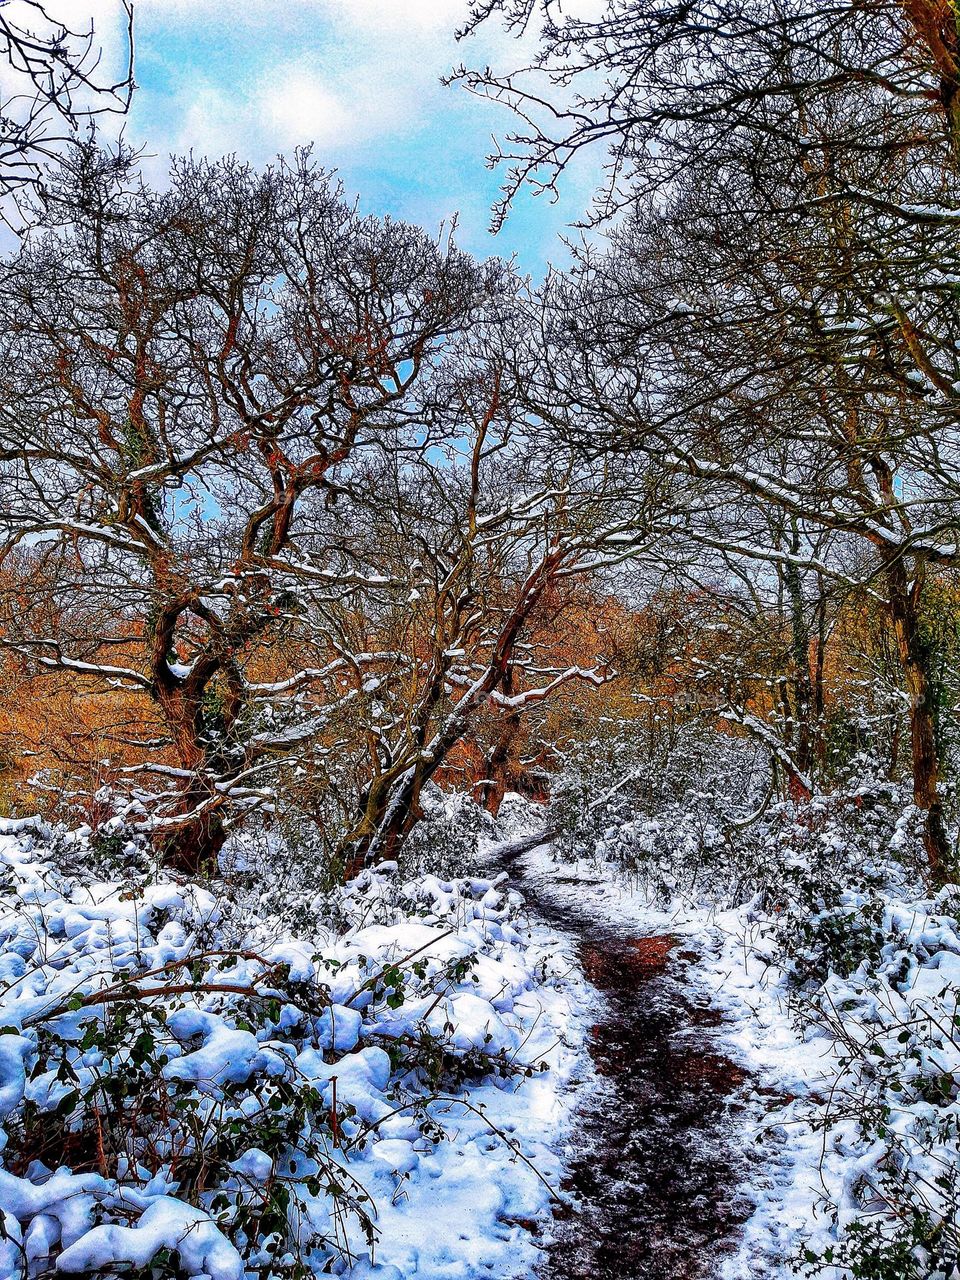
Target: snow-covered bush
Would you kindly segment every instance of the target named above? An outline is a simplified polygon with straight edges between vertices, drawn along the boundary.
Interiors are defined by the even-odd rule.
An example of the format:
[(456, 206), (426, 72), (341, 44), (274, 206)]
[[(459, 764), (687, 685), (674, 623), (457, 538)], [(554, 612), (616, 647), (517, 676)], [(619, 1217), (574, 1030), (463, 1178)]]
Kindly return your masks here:
[[(90, 842), (28, 821), (2, 823), (0, 840), (0, 1278), (63, 1274), (277, 1279), (332, 1273), (395, 1279), (402, 1272), (365, 1263), (379, 1233), (383, 1250), (409, 1262), (412, 1236), (402, 1206), (436, 1175), (483, 1160), (504, 1193), (474, 1215), (471, 1231), (496, 1237), (492, 1249), (529, 1249), (499, 1217), (511, 1200), (519, 1217), (544, 1213), (546, 1194), (527, 1158), (536, 1148), (516, 1117), (491, 1127), (482, 1100), (539, 1072), (558, 1034), (545, 1010), (526, 944), (512, 922), (520, 903), (488, 880), (402, 880), (389, 867), (365, 873), (337, 896), (337, 923), (301, 937), (226, 900), (221, 889), (157, 877), (133, 884), (65, 873), (57, 866), (62, 849)], [(410, 1216), (421, 1223), (418, 1250), (424, 1276), (443, 1249), (421, 1204)]]
[[(342, 904), (342, 864), (338, 862), (321, 827), (291, 805), (280, 809), (270, 822), (250, 821), (230, 837), (220, 855), (220, 869), (230, 886), (233, 913), (262, 923), (270, 919), (276, 926), (307, 932), (339, 916)], [(422, 815), (400, 848), (401, 872), (405, 877), (431, 873), (452, 880), (475, 872), (480, 836), (490, 836), (494, 828), (493, 819), (464, 792), (446, 791), (428, 782), (421, 797)]]
[[(960, 1269), (960, 889), (948, 889), (929, 899), (922, 888), (921, 820), (905, 787), (861, 774), (859, 783), (799, 806), (773, 806), (755, 830), (766, 843), (770, 879), (739, 914), (745, 925), (745, 947), (764, 963), (766, 982), (775, 984), (814, 1060), (825, 1054), (826, 1072), (818, 1086), (765, 1117), (767, 1128), (785, 1133), (812, 1128), (819, 1202), (794, 1261), (803, 1272), (836, 1280), (956, 1280)], [(822, 1211), (830, 1226), (814, 1227)]]
[(794, 989), (815, 988), (832, 973), (846, 977), (862, 965), (875, 966), (890, 938), (885, 930), (883, 889), (897, 888), (906, 893), (920, 892), (922, 855), (921, 818), (905, 788), (885, 780), (865, 777), (855, 787), (816, 797), (799, 806), (775, 806), (759, 832), (768, 843), (768, 863), (775, 871), (760, 893), (761, 903), (775, 914), (778, 958)]
[(219, 870), (230, 890), (229, 905), (232, 914), (243, 920), (275, 928), (308, 933), (323, 923), (342, 881), (342, 868), (334, 860), (318, 826), (296, 810), (285, 809), (268, 823), (254, 819), (243, 825), (228, 838), (219, 856)]
[(475, 870), (478, 841), (482, 835), (489, 835), (493, 828), (493, 820), (490, 814), (479, 806), (467, 792), (442, 790), (436, 783), (427, 783), (420, 797), (421, 817), (403, 844), (400, 856), (403, 871), (411, 875), (431, 872), (447, 878), (468, 874)]
[(594, 856), (631, 874), (652, 894), (666, 901), (677, 893), (713, 893), (733, 901), (766, 878), (762, 861), (766, 847), (744, 823), (763, 806), (771, 775), (767, 753), (748, 739), (719, 734), (692, 721), (671, 732), (652, 732), (642, 722), (629, 720), (604, 723), (604, 736), (572, 749), (553, 787), (548, 816), (560, 854), (572, 858)]
[[(676, 896), (733, 906), (759, 895), (799, 931), (784, 943), (802, 969), (822, 947), (826, 964), (850, 942), (852, 960), (858, 947), (869, 947), (869, 919), (848, 920), (841, 898), (842, 891), (881, 884), (919, 885), (924, 858), (919, 836), (921, 818), (904, 784), (886, 780), (873, 757), (857, 756), (837, 779), (835, 790), (804, 800), (778, 800), (768, 751), (750, 739), (721, 734), (691, 721), (670, 734), (652, 735), (640, 721), (612, 722), (604, 739), (572, 752), (553, 789), (549, 815), (560, 854), (571, 859), (594, 856), (632, 877), (650, 895), (665, 902)], [(810, 953), (806, 962), (799, 956), (805, 945)]]
[(955, 888), (930, 899), (907, 899), (875, 886), (867, 892), (846, 891), (844, 904), (851, 916), (869, 912), (872, 936), (870, 950), (855, 968), (848, 961), (824, 974), (819, 984), (810, 979), (794, 1007), (807, 1037), (828, 1036), (837, 1046), (837, 1071), (828, 1093), (808, 1115), (824, 1133), (823, 1183), (833, 1224), (831, 1238), (809, 1243), (802, 1254), (809, 1272), (859, 1276), (875, 1280), (954, 1280), (960, 1273), (960, 893)]

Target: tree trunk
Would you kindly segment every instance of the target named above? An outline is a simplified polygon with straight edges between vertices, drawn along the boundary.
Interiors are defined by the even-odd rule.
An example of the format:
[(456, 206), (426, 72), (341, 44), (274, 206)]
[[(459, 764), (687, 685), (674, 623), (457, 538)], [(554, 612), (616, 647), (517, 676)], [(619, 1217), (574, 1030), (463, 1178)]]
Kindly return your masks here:
[(485, 768), (486, 778), (479, 798), (481, 803), (493, 816), (497, 814), (507, 789), (509, 780), (508, 766), (512, 749), (521, 729), (521, 717), (517, 714), (508, 716), (497, 741), (487, 759)]
[(163, 866), (190, 877), (211, 874), (216, 870), (217, 858), (227, 836), (219, 813), (209, 808), (210, 793), (203, 781), (209, 762), (203, 740), (202, 694), (190, 693), (168, 679), (162, 683), (158, 680), (156, 684), (156, 696), (177, 751), (180, 767), (194, 775), (178, 799), (174, 816), (184, 815), (185, 821), (168, 834), (159, 836), (157, 846)]
[[(814, 761), (814, 699), (810, 667), (810, 632), (806, 615), (800, 574), (796, 564), (789, 562), (784, 567), (784, 579), (789, 599), (790, 611), (793, 700), (796, 736), (793, 744), (798, 773), (790, 778), (790, 790), (794, 799), (810, 800), (810, 789), (804, 780), (811, 778)], [(791, 551), (797, 555), (801, 549), (795, 530)]]
[(403, 841), (420, 817), (419, 800), (423, 786), (432, 778), (472, 722), (474, 716), (495, 688), (502, 686), (510, 671), (515, 645), (525, 623), (564, 560), (565, 551), (555, 544), (526, 578), (515, 605), (495, 641), (484, 672), (463, 695), (427, 743), (427, 726), (443, 692), (443, 668), (437, 666), (438, 678), (419, 713), (414, 740), (414, 762), (376, 778), (367, 791), (360, 823), (345, 843), (344, 874), (348, 879), (373, 860), (394, 859)]
[(158, 843), (163, 865), (167, 868), (192, 878), (213, 874), (216, 869), (218, 856), (226, 838), (226, 832), (218, 813), (205, 812), (179, 826)]
[[(508, 781), (508, 764), (513, 746), (521, 730), (522, 716), (515, 710), (504, 717), (497, 740), (486, 760), (484, 784), (478, 797), (479, 802), (495, 817), (506, 792)], [(513, 666), (508, 666), (501, 685), (505, 695), (512, 696), (515, 692)]]
[(889, 601), (889, 611), (910, 708), (910, 727), (914, 802), (925, 814), (923, 838), (931, 882), (938, 887), (950, 879), (950, 853), (941, 800), (938, 792), (939, 768), (936, 731), (935, 690), (930, 675), (930, 653), (919, 629), (919, 604), (923, 578), (920, 569), (911, 585), (902, 559), (898, 558), (886, 563), (885, 570)]
[(401, 771), (381, 775), (372, 782), (364, 798), (362, 818), (345, 843), (343, 877), (345, 882), (354, 878), (373, 861), (396, 861), (403, 841), (419, 817), (419, 799), (423, 786), (435, 772), (436, 765), (430, 767), (421, 762)]
[(824, 732), (824, 713), (825, 709), (824, 686), (824, 673), (827, 637), (827, 619), (826, 602), (822, 594), (817, 606), (816, 648), (814, 667), (813, 702), (814, 745), (814, 758), (818, 764), (822, 776), (826, 760), (826, 746)]

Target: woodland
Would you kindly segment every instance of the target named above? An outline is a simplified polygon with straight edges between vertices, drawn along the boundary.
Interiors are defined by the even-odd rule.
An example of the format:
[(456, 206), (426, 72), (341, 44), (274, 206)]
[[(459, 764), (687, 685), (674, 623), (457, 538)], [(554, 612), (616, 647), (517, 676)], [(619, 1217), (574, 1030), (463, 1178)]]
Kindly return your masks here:
[[(134, 0), (118, 80), (104, 74), (99, 30), (72, 26), (36, 0), (7, 0), (0, 19), (0, 690), (0, 1277), (425, 1280), (597, 1277), (960, 1279), (960, 18), (947, 0), (471, 0), (447, 91), (499, 104), (497, 229), (529, 190), (550, 202), (587, 155), (600, 159), (599, 184), (568, 240), (571, 264), (534, 281), (506, 258), (476, 259), (443, 233), (368, 214), (307, 148), (258, 167), (242, 156), (176, 156), (158, 183), (116, 131), (136, 93)], [(515, 66), (474, 67), (470, 37), (494, 23), (517, 35)]]

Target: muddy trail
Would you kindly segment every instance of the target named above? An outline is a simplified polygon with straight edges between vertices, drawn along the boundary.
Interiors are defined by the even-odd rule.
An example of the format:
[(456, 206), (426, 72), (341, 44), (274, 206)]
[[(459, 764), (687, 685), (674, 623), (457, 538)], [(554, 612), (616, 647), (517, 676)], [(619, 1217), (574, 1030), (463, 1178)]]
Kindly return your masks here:
[(560, 1211), (538, 1275), (543, 1280), (705, 1280), (716, 1275), (721, 1256), (735, 1247), (740, 1227), (753, 1207), (739, 1191), (745, 1176), (732, 1118), (749, 1083), (745, 1073), (719, 1051), (715, 1042), (721, 1018), (691, 976), (699, 956), (671, 935), (634, 936), (599, 917), (595, 909), (566, 894), (561, 901), (550, 894), (550, 880), (525, 873), (521, 854), (534, 845), (530, 840), (503, 847), (499, 863), (525, 898), (531, 917), (574, 939), (585, 974), (605, 998), (598, 1023), (591, 1029), (588, 1045), (600, 1082), (584, 1092), (575, 1119), (565, 1190), (574, 1196), (578, 1207)]

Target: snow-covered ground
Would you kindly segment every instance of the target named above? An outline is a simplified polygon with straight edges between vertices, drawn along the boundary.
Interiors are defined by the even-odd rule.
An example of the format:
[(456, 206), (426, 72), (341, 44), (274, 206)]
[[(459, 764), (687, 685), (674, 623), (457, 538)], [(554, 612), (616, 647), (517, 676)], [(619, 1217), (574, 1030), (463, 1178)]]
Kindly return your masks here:
[[(109, 1273), (124, 1263), (174, 1273), (220, 1280), (319, 1273), (385, 1279), (458, 1280), (484, 1274), (502, 1279), (529, 1274), (538, 1252), (531, 1226), (546, 1219), (562, 1172), (558, 1156), (581, 1068), (589, 995), (570, 954), (518, 918), (519, 899), (488, 879), (441, 881), (430, 875), (402, 885), (391, 868), (364, 874), (338, 896), (339, 924), (309, 937), (277, 936), (263, 923), (239, 922), (209, 888), (163, 880), (137, 888), (63, 873), (78, 839), (28, 820), (0, 826), (0, 1118), (2, 1129), (0, 1277)], [(297, 1242), (308, 1269), (298, 1271)]]
[(796, 1274), (787, 1263), (800, 1235), (810, 1227), (812, 1207), (818, 1190), (817, 1175), (821, 1139), (806, 1122), (786, 1123), (778, 1112), (786, 1098), (805, 1098), (817, 1093), (834, 1073), (836, 1063), (832, 1045), (826, 1039), (808, 1046), (796, 1032), (779, 976), (752, 951), (744, 911), (719, 913), (679, 901), (666, 910), (656, 906), (635, 886), (602, 861), (585, 858), (575, 862), (561, 861), (547, 844), (522, 855), (527, 874), (548, 884), (551, 899), (634, 937), (670, 935), (695, 943), (700, 958), (687, 974), (724, 1020), (713, 1034), (714, 1043), (750, 1075), (754, 1085), (746, 1095), (747, 1109), (731, 1121), (731, 1142), (740, 1144), (751, 1172), (748, 1184), (739, 1189), (757, 1205), (737, 1251), (722, 1262), (724, 1280), (747, 1280), (748, 1276), (778, 1278)]
[[(0, 824), (0, 1278), (113, 1274), (125, 1265), (151, 1268), (152, 1277), (273, 1278), (336, 1274), (358, 1280), (529, 1278), (546, 1241), (581, 1083), (594, 1079), (585, 1045), (599, 1001), (577, 966), (573, 936), (532, 923), (495, 867), (496, 847), (486, 839), (489, 874), (445, 881), (428, 874), (406, 882), (388, 865), (312, 905), (316, 927), (293, 934), (218, 888), (147, 876), (139, 883), (93, 879), (86, 838), (30, 820)], [(757, 901), (727, 912), (679, 902), (665, 912), (600, 859), (558, 863), (544, 845), (523, 855), (529, 875), (549, 882), (551, 898), (634, 936), (672, 934), (691, 943), (690, 979), (723, 1015), (718, 1044), (750, 1076), (744, 1107), (730, 1114), (731, 1141), (740, 1144), (753, 1211), (723, 1269), (724, 1280), (777, 1280), (804, 1273), (804, 1250), (828, 1280), (852, 1275), (851, 1259), (880, 1259), (855, 1274), (960, 1280), (949, 1254), (957, 1215), (960, 1054), (960, 895), (910, 900), (889, 889), (847, 894), (822, 919), (803, 920), (802, 972), (787, 973), (780, 917)], [(911, 1195), (910, 1234), (894, 1227), (900, 1194)], [(841, 973), (823, 961), (865, 947)]]
[(737, 1251), (722, 1262), (723, 1280), (774, 1279), (813, 1273), (834, 1280), (855, 1276), (960, 1280), (955, 1241), (960, 1203), (960, 921), (960, 894), (954, 887), (931, 899), (906, 899), (891, 891), (844, 895), (844, 911), (855, 926), (868, 918), (876, 931), (877, 957), (866, 957), (845, 977), (831, 970), (823, 981), (790, 982), (775, 941), (782, 922), (755, 903), (724, 912), (678, 900), (665, 911), (601, 859), (558, 862), (551, 848), (544, 845), (523, 855), (529, 874), (549, 881), (551, 897), (637, 935), (670, 934), (695, 941), (700, 957), (691, 975), (723, 1015), (718, 1041), (752, 1079), (745, 1110), (731, 1123), (752, 1169), (743, 1191), (756, 1206), (742, 1233)]

